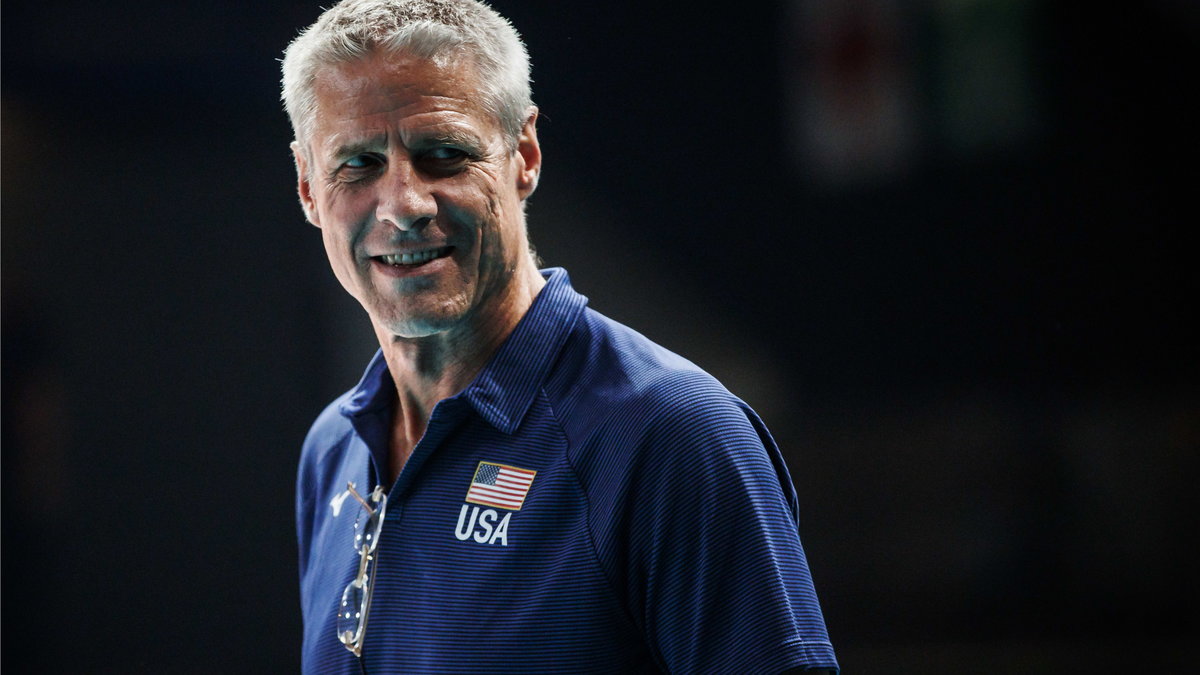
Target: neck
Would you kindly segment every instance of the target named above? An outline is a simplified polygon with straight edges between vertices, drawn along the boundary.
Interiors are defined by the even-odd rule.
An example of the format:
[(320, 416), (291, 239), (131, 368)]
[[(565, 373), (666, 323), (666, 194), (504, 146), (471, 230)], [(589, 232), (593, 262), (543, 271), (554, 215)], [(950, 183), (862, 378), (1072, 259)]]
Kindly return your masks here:
[(438, 402), (462, 391), (478, 374), (519, 323), (545, 282), (531, 263), (518, 272), (506, 289), (504, 297), (492, 298), (473, 315), (451, 330), (419, 338), (396, 336), (376, 324), (375, 330), (397, 392), (390, 455), (389, 478), (393, 483), (408, 457), (423, 434), (433, 408)]

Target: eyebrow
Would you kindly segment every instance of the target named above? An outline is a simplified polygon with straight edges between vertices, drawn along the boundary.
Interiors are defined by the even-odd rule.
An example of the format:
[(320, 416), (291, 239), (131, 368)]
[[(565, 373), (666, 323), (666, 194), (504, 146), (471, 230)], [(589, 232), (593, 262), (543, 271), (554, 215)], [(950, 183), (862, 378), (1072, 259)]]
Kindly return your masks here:
[(385, 150), (387, 146), (387, 134), (379, 134), (364, 139), (340, 140), (337, 135), (330, 139), (333, 150), (329, 156), (332, 160), (336, 160), (349, 157), (366, 152)]
[(478, 148), (483, 145), (483, 141), (478, 135), (464, 130), (452, 129), (447, 129), (418, 136), (418, 140), (423, 144), (441, 144), (446, 143), (467, 146), (473, 148)]
[[(417, 147), (445, 144), (458, 145), (475, 152), (481, 152), (484, 148), (484, 140), (473, 132), (452, 128), (417, 134), (413, 145)], [(330, 159), (337, 160), (368, 152), (381, 152), (387, 150), (388, 134), (379, 134), (368, 138), (340, 141), (336, 135), (330, 140), (334, 148), (330, 155)]]

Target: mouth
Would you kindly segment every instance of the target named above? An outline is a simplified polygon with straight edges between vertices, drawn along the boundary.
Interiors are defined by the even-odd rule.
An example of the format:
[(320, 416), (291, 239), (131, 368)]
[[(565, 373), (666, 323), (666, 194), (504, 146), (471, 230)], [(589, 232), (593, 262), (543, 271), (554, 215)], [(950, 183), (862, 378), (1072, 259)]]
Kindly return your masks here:
[(453, 250), (452, 246), (441, 247), (386, 255), (372, 256), (373, 260), (392, 267), (405, 268), (412, 268), (421, 266), (435, 260), (449, 256)]

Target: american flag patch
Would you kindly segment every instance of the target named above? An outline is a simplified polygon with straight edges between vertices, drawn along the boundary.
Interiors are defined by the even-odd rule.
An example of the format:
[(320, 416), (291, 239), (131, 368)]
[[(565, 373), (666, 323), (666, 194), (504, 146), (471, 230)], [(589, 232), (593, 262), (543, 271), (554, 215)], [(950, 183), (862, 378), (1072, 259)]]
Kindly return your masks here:
[(532, 470), (488, 462), (479, 462), (466, 497), (466, 502), (501, 508), (515, 511), (520, 509), (537, 472)]

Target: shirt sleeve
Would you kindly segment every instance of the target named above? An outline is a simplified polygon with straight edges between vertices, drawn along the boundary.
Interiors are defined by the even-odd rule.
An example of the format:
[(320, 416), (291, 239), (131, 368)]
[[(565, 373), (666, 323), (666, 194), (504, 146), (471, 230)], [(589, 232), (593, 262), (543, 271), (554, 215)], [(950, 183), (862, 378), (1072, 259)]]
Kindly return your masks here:
[(639, 625), (661, 666), (670, 673), (779, 673), (790, 668), (838, 668), (798, 534), (795, 493), (780, 453), (756, 415), (704, 373), (686, 373), (661, 383), (635, 404), (638, 410), (626, 413), (646, 417), (623, 482), (622, 500), (608, 524), (609, 543), (599, 547), (615, 554), (613, 574), (622, 590), (633, 621)]
[(296, 478), (295, 512), (298, 549), (299, 576), (302, 582), (306, 575), (312, 554), (313, 538), (319, 522), (317, 510), (326, 503), (329, 497), (323, 487), (325, 472), (321, 465), (331, 450), (344, 444), (350, 431), (349, 426), (342, 419), (338, 411), (341, 398), (326, 407), (312, 425), (303, 443)]

